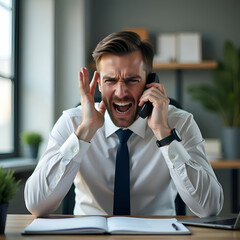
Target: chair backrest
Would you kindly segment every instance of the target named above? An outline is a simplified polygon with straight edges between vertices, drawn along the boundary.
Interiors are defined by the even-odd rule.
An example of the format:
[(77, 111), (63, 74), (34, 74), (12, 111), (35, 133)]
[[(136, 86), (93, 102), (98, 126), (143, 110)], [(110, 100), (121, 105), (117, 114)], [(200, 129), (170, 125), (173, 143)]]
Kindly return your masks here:
[[(73, 183), (69, 191), (63, 200), (62, 205), (62, 214), (68, 214), (72, 215), (73, 213), (74, 208), (75, 204), (75, 187)], [(175, 206), (177, 215), (186, 215), (186, 208), (185, 204), (181, 198), (179, 194), (178, 194), (175, 200)], [(170, 100), (170, 104), (173, 105), (178, 108), (181, 108), (180, 104), (175, 100), (171, 98), (169, 98)], [(100, 99), (96, 98), (94, 99), (96, 100), (94, 101), (99, 102)]]
[(68, 214), (72, 215), (73, 213), (74, 208), (75, 204), (75, 187), (73, 183), (72, 185), (68, 192), (64, 198), (62, 202), (62, 214)]

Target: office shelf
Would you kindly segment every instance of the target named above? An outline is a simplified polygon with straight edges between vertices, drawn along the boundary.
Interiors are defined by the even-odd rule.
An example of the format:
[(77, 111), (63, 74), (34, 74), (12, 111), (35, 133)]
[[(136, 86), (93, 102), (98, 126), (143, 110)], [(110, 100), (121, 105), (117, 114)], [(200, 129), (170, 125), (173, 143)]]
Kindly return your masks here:
[(208, 60), (210, 61), (204, 61), (197, 63), (184, 63), (174, 62), (164, 63), (154, 62), (153, 65), (153, 69), (158, 70), (169, 70), (186, 69), (215, 69), (217, 66), (217, 62), (212, 60)]
[(164, 63), (154, 62), (153, 65), (153, 69), (156, 70), (174, 70), (176, 75), (175, 80), (176, 80), (175, 84), (176, 88), (176, 100), (181, 104), (179, 105), (183, 105), (182, 97), (183, 89), (183, 82), (182, 71), (185, 70), (196, 70), (215, 69), (218, 65), (216, 61), (212, 60), (206, 60), (208, 61), (204, 61), (197, 63), (184, 63), (174, 62)]

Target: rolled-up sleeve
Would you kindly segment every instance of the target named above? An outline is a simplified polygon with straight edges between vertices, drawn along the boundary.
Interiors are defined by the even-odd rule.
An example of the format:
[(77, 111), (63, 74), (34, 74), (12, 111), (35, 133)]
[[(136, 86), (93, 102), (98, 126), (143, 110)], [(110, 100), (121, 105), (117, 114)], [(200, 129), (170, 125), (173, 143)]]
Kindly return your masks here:
[(58, 208), (62, 200), (70, 188), (79, 169), (84, 156), (91, 144), (78, 139), (74, 132), (74, 128), (69, 118), (66, 114), (62, 116), (55, 125), (49, 137), (48, 145), (35, 170), (26, 182), (24, 194), (27, 209), (34, 215), (39, 216), (53, 212)]
[(191, 115), (190, 115), (189, 119), (186, 119), (187, 124), (176, 125), (175, 127), (179, 130), (183, 138), (182, 142), (173, 141), (170, 145), (161, 148), (161, 150), (167, 165), (168, 165), (171, 177), (173, 180), (180, 195), (183, 200), (193, 213), (200, 217), (203, 217), (211, 215), (218, 215), (222, 208), (224, 200), (223, 190), (221, 185), (218, 181), (210, 164), (206, 157), (204, 145), (204, 141), (202, 138), (201, 133)]

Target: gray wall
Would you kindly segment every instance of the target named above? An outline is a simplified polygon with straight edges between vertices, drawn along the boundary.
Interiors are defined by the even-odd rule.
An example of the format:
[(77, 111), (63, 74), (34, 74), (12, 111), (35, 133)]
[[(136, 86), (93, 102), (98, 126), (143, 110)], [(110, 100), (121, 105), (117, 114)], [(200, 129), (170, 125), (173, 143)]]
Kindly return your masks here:
[[(222, 56), (222, 48), (225, 41), (230, 39), (239, 49), (240, 45), (240, 30), (239, 26), (240, 20), (240, 1), (236, 0), (153, 0), (91, 0), (91, 23), (89, 31), (91, 32), (88, 42), (90, 42), (89, 57), (89, 62), (91, 59), (91, 53), (95, 47), (98, 41), (111, 32), (119, 31), (127, 27), (132, 27), (147, 28), (149, 32), (151, 41), (155, 48), (155, 40), (157, 35), (161, 33), (182, 32), (192, 31), (201, 33), (202, 37), (202, 56), (203, 60), (220, 60)], [(184, 85), (183, 92), (183, 108), (193, 114), (200, 128), (204, 138), (221, 138), (221, 133), (222, 123), (218, 116), (213, 113), (208, 112), (197, 102), (193, 102), (187, 91), (188, 86), (195, 84), (210, 83), (212, 75), (212, 70), (183, 70)], [(217, 176), (224, 189), (225, 201), (223, 210), (221, 214), (226, 214), (231, 212), (231, 181), (231, 174), (230, 170), (215, 170)], [(169, 97), (176, 98), (175, 91), (175, 72), (163, 70), (158, 72), (161, 81), (165, 86)]]
[[(121, 30), (126, 27), (146, 27), (149, 31), (151, 40), (154, 45), (158, 33), (193, 31), (202, 33), (203, 59), (217, 60), (221, 58), (222, 47), (225, 40), (230, 39), (239, 47), (240, 43), (240, 32), (239, 28), (240, 16), (240, 1), (234, 0), (123, 0), (22, 0), (20, 28), (20, 69), (21, 91), (21, 130), (39, 129), (44, 135), (45, 140), (42, 146), (42, 152), (45, 147), (50, 129), (63, 110), (74, 106), (80, 99), (78, 91), (77, 72), (91, 60), (91, 54), (97, 42), (111, 32)], [(198, 103), (192, 102), (186, 90), (189, 85), (211, 81), (211, 70), (187, 70), (183, 72), (184, 82), (184, 98), (183, 107), (194, 114), (196, 120), (205, 138), (220, 138), (222, 123), (215, 114), (206, 112)], [(217, 175), (224, 188), (226, 200), (223, 213), (230, 211), (230, 172), (226, 170), (218, 170)], [(165, 85), (169, 96), (175, 98), (175, 71), (158, 71), (161, 80)], [(23, 180), (19, 194), (12, 202), (14, 203), (23, 202)], [(17, 208), (12, 204), (11, 213), (25, 212), (27, 209)]]
[(20, 131), (39, 131), (43, 136), (45, 141), (41, 146), (41, 152), (46, 146), (46, 140), (54, 122), (54, 0), (22, 0), (20, 5), (19, 42), (19, 57), (20, 99)]
[(73, 0), (69, 1), (63, 0), (56, 0), (55, 3), (55, 104), (55, 119), (59, 118), (63, 110), (69, 108), (73, 107), (80, 101), (80, 97), (78, 87), (78, 81), (77, 74), (81, 67), (85, 66), (85, 19), (85, 0)]
[[(202, 33), (202, 38), (203, 60), (217, 60), (221, 59), (223, 42), (229, 39), (238, 47), (240, 47), (240, 32), (239, 28), (240, 18), (240, 1), (236, 0), (179, 0), (108, 0), (91, 0), (92, 6), (90, 14), (91, 14), (91, 38), (89, 39), (91, 51), (95, 48), (96, 43), (108, 34), (115, 31), (119, 31), (127, 27), (142, 27), (147, 28), (150, 34), (151, 41), (154, 45), (157, 34), (162, 33), (192, 31)], [(186, 90), (189, 85), (211, 81), (211, 70), (186, 70), (183, 72), (184, 84), (184, 96), (183, 105), (185, 109), (193, 113), (198, 123), (205, 138), (216, 138), (221, 136), (221, 131), (222, 123), (216, 115), (205, 111), (198, 103), (192, 101)], [(174, 71), (167, 71), (158, 71), (160, 77), (160, 81), (165, 84), (169, 97), (175, 97), (175, 75)], [(89, 60), (91, 53), (89, 50)]]

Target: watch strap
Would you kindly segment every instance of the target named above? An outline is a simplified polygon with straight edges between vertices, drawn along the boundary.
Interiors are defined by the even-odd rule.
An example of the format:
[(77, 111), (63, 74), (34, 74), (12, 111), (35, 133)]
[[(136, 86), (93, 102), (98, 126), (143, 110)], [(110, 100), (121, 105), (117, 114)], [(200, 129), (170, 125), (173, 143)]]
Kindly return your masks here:
[(174, 140), (176, 140), (180, 142), (181, 141), (181, 137), (177, 130), (175, 128), (171, 130), (171, 135), (161, 140), (157, 140), (156, 143), (158, 147), (161, 147), (166, 145), (170, 143)]
[(174, 137), (172, 133), (171, 135), (161, 140), (157, 140), (156, 143), (158, 147), (161, 147), (166, 145), (174, 140)]

